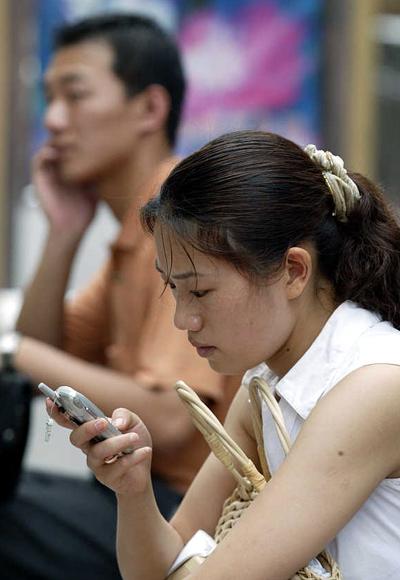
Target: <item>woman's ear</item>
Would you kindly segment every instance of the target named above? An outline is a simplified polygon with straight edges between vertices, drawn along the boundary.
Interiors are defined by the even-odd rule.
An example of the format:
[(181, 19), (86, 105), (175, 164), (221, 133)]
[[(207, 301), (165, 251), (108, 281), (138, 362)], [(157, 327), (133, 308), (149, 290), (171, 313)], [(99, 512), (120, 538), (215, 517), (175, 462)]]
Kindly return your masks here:
[(292, 300), (299, 297), (303, 292), (307, 285), (312, 273), (312, 258), (310, 253), (306, 248), (300, 247), (291, 247), (286, 254), (285, 266), (286, 278), (286, 290), (288, 299)]
[(171, 100), (167, 90), (162, 86), (157, 84), (153, 84), (148, 86), (138, 95), (132, 99), (132, 104), (135, 108), (135, 126), (144, 133), (153, 133), (162, 130), (167, 131), (167, 122), (171, 104)]

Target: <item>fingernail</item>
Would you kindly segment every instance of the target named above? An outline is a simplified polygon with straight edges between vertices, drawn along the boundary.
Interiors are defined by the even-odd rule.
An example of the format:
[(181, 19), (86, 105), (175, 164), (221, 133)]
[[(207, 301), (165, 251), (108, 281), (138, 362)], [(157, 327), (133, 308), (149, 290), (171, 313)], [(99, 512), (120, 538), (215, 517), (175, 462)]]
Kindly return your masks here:
[(119, 417), (117, 417), (111, 422), (118, 428), (123, 427), (125, 423), (125, 420), (123, 418)]
[(95, 427), (97, 431), (101, 431), (105, 428), (106, 424), (106, 421), (103, 419), (99, 419), (95, 421)]

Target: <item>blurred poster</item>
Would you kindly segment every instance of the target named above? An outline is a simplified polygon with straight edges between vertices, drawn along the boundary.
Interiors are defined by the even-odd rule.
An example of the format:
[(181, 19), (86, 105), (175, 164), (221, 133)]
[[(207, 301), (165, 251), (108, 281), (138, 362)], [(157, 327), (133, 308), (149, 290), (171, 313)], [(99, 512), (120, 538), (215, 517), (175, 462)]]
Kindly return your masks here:
[[(98, 12), (128, 11), (147, 15), (153, 18), (175, 36), (181, 48), (188, 82), (188, 93), (178, 147), (180, 154), (189, 153), (220, 133), (242, 129), (262, 129), (280, 133), (303, 145), (309, 142), (320, 143), (321, 56), (323, 0), (71, 0), (39, 0), (38, 22), (39, 62), (43, 73), (51, 54), (51, 34), (54, 27), (65, 21), (70, 21)], [(39, 99), (38, 112), (35, 125), (34, 148), (44, 139), (42, 123), (43, 102)]]

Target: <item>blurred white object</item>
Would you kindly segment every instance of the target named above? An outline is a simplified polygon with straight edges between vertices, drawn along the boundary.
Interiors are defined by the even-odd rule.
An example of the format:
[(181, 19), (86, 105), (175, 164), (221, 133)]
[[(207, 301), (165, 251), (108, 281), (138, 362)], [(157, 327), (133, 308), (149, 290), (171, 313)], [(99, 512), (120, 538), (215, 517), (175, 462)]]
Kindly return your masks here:
[(23, 464), (25, 469), (30, 469), (51, 472), (59, 474), (84, 478), (89, 478), (91, 473), (89, 469), (86, 465), (86, 458), (79, 449), (73, 447), (69, 441), (69, 437), (70, 431), (61, 427), (56, 424), (53, 426), (50, 440), (46, 442), (46, 425), (48, 417), (45, 407), (45, 398), (40, 395), (32, 401), (31, 414), (31, 423), (29, 436)]
[(13, 330), (14, 330), (17, 319), (21, 308), (23, 296), (22, 290), (18, 288), (2, 288), (0, 291), (0, 336)]
[[(13, 286), (24, 288), (28, 285), (35, 271), (41, 256), (46, 237), (47, 227), (47, 222), (44, 216), (31, 184), (24, 188), (14, 211), (12, 230), (11, 282)], [(78, 251), (69, 280), (68, 289), (77, 289), (86, 284), (89, 280), (99, 269), (108, 257), (109, 253), (109, 246), (118, 233), (120, 227), (109, 209), (105, 204), (101, 204), (92, 223), (89, 228)]]

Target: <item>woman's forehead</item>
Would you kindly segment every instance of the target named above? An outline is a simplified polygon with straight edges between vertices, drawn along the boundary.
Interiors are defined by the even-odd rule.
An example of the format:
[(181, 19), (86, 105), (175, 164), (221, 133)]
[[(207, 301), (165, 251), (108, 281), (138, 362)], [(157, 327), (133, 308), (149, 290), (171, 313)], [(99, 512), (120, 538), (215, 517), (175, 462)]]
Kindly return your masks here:
[[(156, 267), (165, 274), (172, 275), (176, 274), (179, 278), (188, 277), (190, 273), (197, 274), (205, 269), (210, 270), (211, 263), (211, 259), (205, 255), (199, 252), (189, 245), (181, 245), (179, 241), (165, 240), (164, 243), (157, 244), (157, 250)], [(181, 275), (185, 272), (185, 276)]]
[(185, 257), (190, 256), (194, 253), (194, 248), (192, 247), (178, 236), (171, 228), (165, 225), (161, 225), (157, 224), (155, 227), (154, 234), (157, 252), (159, 260), (163, 260), (169, 262), (172, 256), (174, 259), (181, 259)]
[(156, 268), (167, 277), (176, 273), (178, 278), (184, 277), (189, 278), (191, 273), (197, 276), (207, 275), (214, 273), (218, 270), (218, 260), (211, 256), (201, 252), (185, 241), (169, 228), (165, 226), (156, 226), (154, 233), (156, 248)]
[(162, 226), (156, 225), (154, 233), (156, 248), (156, 265), (157, 269), (165, 274), (170, 274), (172, 270), (178, 268), (180, 271), (183, 267), (186, 271), (190, 266), (191, 272), (196, 270), (195, 262), (196, 258), (195, 255), (197, 253), (194, 248), (178, 237), (176, 233), (166, 226)]

